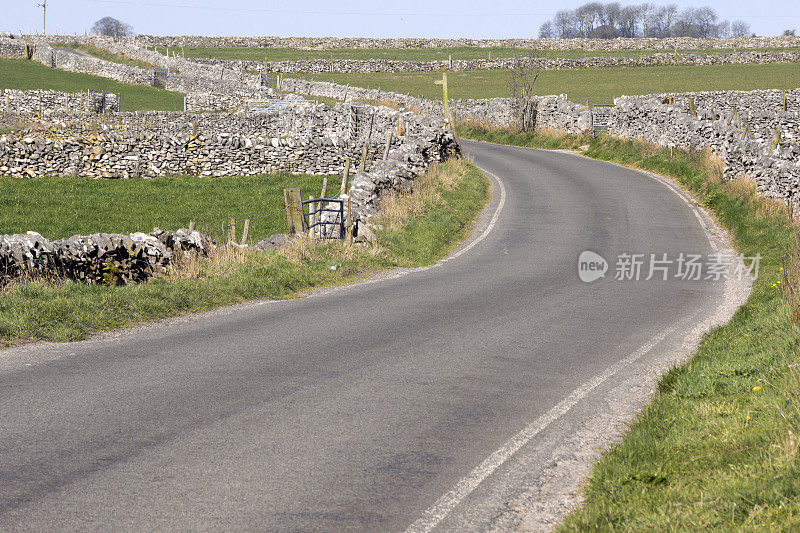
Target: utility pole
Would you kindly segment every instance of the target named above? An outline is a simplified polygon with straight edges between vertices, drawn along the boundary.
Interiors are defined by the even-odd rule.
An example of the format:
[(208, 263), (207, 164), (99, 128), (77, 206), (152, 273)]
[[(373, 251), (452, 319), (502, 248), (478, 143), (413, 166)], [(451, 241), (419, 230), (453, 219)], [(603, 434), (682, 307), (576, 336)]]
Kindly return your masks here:
[(44, 0), (42, 4), (38, 4), (38, 6), (43, 8), (43, 35), (46, 35), (46, 12), (47, 2), (48, 1)]

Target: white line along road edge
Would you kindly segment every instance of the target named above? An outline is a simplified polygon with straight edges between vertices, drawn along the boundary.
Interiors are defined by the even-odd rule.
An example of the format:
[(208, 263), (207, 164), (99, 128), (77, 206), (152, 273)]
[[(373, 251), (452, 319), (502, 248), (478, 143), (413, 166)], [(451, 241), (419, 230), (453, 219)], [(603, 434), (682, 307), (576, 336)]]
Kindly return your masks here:
[(625, 367), (633, 363), (648, 353), (666, 337), (675, 330), (675, 326), (671, 326), (658, 334), (647, 343), (625, 358), (619, 361), (578, 388), (549, 411), (527, 426), (500, 448), (493, 453), (480, 465), (463, 478), (447, 493), (442, 497), (417, 520), (407, 528), (406, 533), (424, 533), (432, 530), (485, 479), (534, 437), (552, 423), (565, 414), (596, 388)]
[[(424, 512), (421, 517), (407, 528), (406, 533), (425, 533), (431, 531), (485, 479), (533, 438), (550, 424), (565, 414), (594, 389), (628, 365), (643, 357), (668, 335), (677, 329), (674, 324), (655, 336), (645, 345), (585, 383), (545, 414), (524, 428), (504, 445), (493, 453), (480, 465), (474, 469), (431, 507)], [(682, 199), (691, 209), (701, 225), (713, 250), (718, 252), (718, 246), (714, 239), (711, 229), (689, 196), (666, 179), (654, 173), (640, 171), (670, 189)], [(465, 252), (484, 238), (495, 224), (505, 200), (505, 191), (502, 181), (494, 174), (478, 167), (483, 172), (491, 176), (501, 185), (501, 200), (495, 215), (486, 231), (470, 245), (442, 261), (456, 257)]]
[(481, 235), (462, 249), (438, 261), (437, 264), (441, 264), (458, 257), (470, 250), (480, 242), (492, 231), (498, 220), (506, 200), (506, 191), (502, 180), (494, 174), (484, 169), (477, 165), (475, 165), (483, 174), (491, 176), (499, 186), (500, 192), (500, 200), (491, 220)]

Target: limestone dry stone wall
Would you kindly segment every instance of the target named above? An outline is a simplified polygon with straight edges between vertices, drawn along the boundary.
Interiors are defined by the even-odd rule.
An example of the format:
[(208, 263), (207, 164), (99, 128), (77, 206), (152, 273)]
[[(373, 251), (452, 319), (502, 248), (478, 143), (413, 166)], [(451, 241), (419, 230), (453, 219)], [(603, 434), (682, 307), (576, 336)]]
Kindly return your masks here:
[(28, 57), (28, 46), (26, 42), (22, 40), (14, 38), (0, 36), (0, 58), (17, 59), (23, 59)]
[(177, 255), (188, 253), (206, 254), (214, 245), (208, 237), (193, 230), (164, 231), (159, 229), (150, 234), (139, 233), (125, 234), (98, 233), (85, 236), (77, 235), (67, 238), (50, 241), (34, 231), (24, 234), (0, 235), (0, 288), (13, 280), (42, 278), (49, 279), (66, 279), (93, 284), (106, 284), (113, 285), (145, 281), (154, 275), (166, 273)]
[(46, 115), (46, 127), (10, 133), (0, 137), (0, 174), (21, 177), (33, 177), (43, 175), (82, 175), (107, 178), (145, 176), (160, 176), (185, 173), (211, 176), (246, 175), (275, 172), (334, 174), (342, 171), (347, 158), (359, 160), (364, 144), (368, 147), (368, 167), (383, 153), (387, 132), (396, 131), (398, 121), (402, 120), (406, 138), (393, 138), (393, 148), (410, 138), (436, 126), (436, 121), (381, 107), (369, 109), (371, 131), (364, 128), (354, 137), (351, 132), (350, 106), (342, 104), (333, 109), (323, 105), (290, 107), (256, 113), (190, 114), (167, 112), (141, 112), (116, 114), (105, 117), (105, 122), (89, 124), (81, 114)]
[(472, 39), (468, 38), (448, 39), (406, 38), (387, 39), (367, 38), (299, 37), (218, 37), (196, 36), (162, 36), (140, 35), (132, 39), (141, 44), (150, 46), (189, 47), (248, 47), (293, 48), (316, 50), (343, 48), (369, 49), (378, 48), (395, 48), (399, 49), (467, 47), (516, 47), (549, 50), (633, 50), (724, 49), (794, 47), (800, 46), (800, 36), (754, 37), (717, 39), (675, 38), (562, 39)]
[[(265, 69), (269, 72), (290, 74), (297, 73), (330, 73), (421, 72), (437, 72), (448, 68), (454, 71), (512, 69), (515, 60), (510, 58), (492, 59), (417, 61), (377, 59), (360, 60), (344, 59), (321, 59), (267, 62), (203, 58), (192, 60), (200, 64), (217, 67), (223, 66), (233, 70), (258, 72)], [(623, 67), (639, 67), (673, 65), (709, 65), (787, 63), (800, 61), (800, 53), (764, 51), (766, 52), (738, 52), (727, 54), (684, 54), (660, 53), (637, 58), (627, 57), (594, 57), (578, 59), (554, 58), (531, 58), (531, 62), (535, 67), (546, 70)]]
[[(626, 138), (639, 139), (663, 146), (674, 146), (696, 150), (708, 147), (724, 159), (723, 172), (725, 179), (732, 180), (744, 175), (755, 180), (758, 192), (762, 196), (778, 199), (792, 206), (795, 211), (800, 211), (798, 196), (800, 173), (800, 145), (795, 137), (786, 136), (779, 144), (774, 144), (767, 134), (769, 127), (751, 131), (715, 110), (712, 115), (711, 108), (701, 109), (694, 117), (685, 101), (689, 98), (683, 94), (675, 99), (675, 104), (667, 103), (660, 97), (622, 97), (617, 99), (610, 121), (610, 133)], [(729, 94), (728, 98), (739, 103), (741, 109), (766, 107), (763, 91), (750, 93)], [(775, 119), (764, 122), (768, 124), (787, 124), (791, 119), (793, 126), (791, 131), (796, 131), (796, 113), (773, 109)], [(723, 93), (718, 93), (715, 98), (725, 100)]]

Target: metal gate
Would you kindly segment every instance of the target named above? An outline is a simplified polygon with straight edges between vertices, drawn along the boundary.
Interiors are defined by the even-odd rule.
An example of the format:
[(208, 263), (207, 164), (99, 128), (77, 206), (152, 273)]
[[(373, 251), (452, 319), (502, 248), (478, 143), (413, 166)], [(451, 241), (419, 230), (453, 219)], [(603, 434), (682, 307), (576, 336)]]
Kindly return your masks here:
[(110, 93), (101, 91), (87, 90), (86, 109), (89, 112), (93, 112), (98, 114), (108, 112), (120, 112), (120, 93)]
[(305, 227), (309, 232), (309, 236), (316, 239), (340, 239), (344, 237), (345, 233), (344, 200), (337, 198), (318, 198), (300, 202), (303, 206), (308, 205), (309, 209), (308, 213), (302, 212), (305, 219)]
[(151, 83), (153, 87), (164, 88), (166, 87), (167, 81), (169, 74), (169, 68), (164, 68), (154, 67), (151, 71)]
[(610, 116), (614, 105), (605, 104), (601, 105), (592, 105), (591, 109), (592, 131), (594, 138), (600, 133), (608, 130)]
[(280, 74), (271, 74), (263, 73), (259, 75), (259, 82), (260, 86), (278, 90), (280, 89), (281, 82), (281, 78)]
[(351, 103), (350, 108), (348, 124), (348, 128), (349, 140), (354, 141), (365, 136), (370, 138), (372, 126), (374, 119), (374, 111), (371, 107), (364, 104), (355, 104)]

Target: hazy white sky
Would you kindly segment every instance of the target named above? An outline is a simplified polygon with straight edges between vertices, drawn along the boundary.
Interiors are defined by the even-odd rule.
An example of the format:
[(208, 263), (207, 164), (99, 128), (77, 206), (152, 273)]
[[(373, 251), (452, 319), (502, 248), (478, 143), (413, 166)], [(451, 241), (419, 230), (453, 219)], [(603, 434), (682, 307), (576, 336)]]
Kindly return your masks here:
[[(191, 1), (183, 0), (47, 0), (47, 33), (82, 33), (90, 28), (94, 21), (104, 16), (111, 16), (132, 25), (137, 33), (168, 35), (192, 34), (199, 35), (357, 36), (372, 37), (458, 37), (493, 38), (536, 37), (541, 23), (551, 18), (556, 10), (575, 7), (587, 1), (543, 2), (508, 0), (475, 1), (463, 0), (407, 0), (403, 2), (366, 2), (355, 0), (324, 1), (320, 0), (276, 0), (272, 1), (210, 0)], [(715, 8), (721, 17), (732, 21), (740, 19), (750, 24), (752, 31), (760, 35), (776, 35), (787, 29), (796, 28), (800, 34), (800, 0), (761, 1), (757, 0), (699, 0), (698, 2), (675, 1), (680, 7), (708, 5)], [(0, 0), (0, 31), (25, 32), (42, 31), (42, 0)]]

